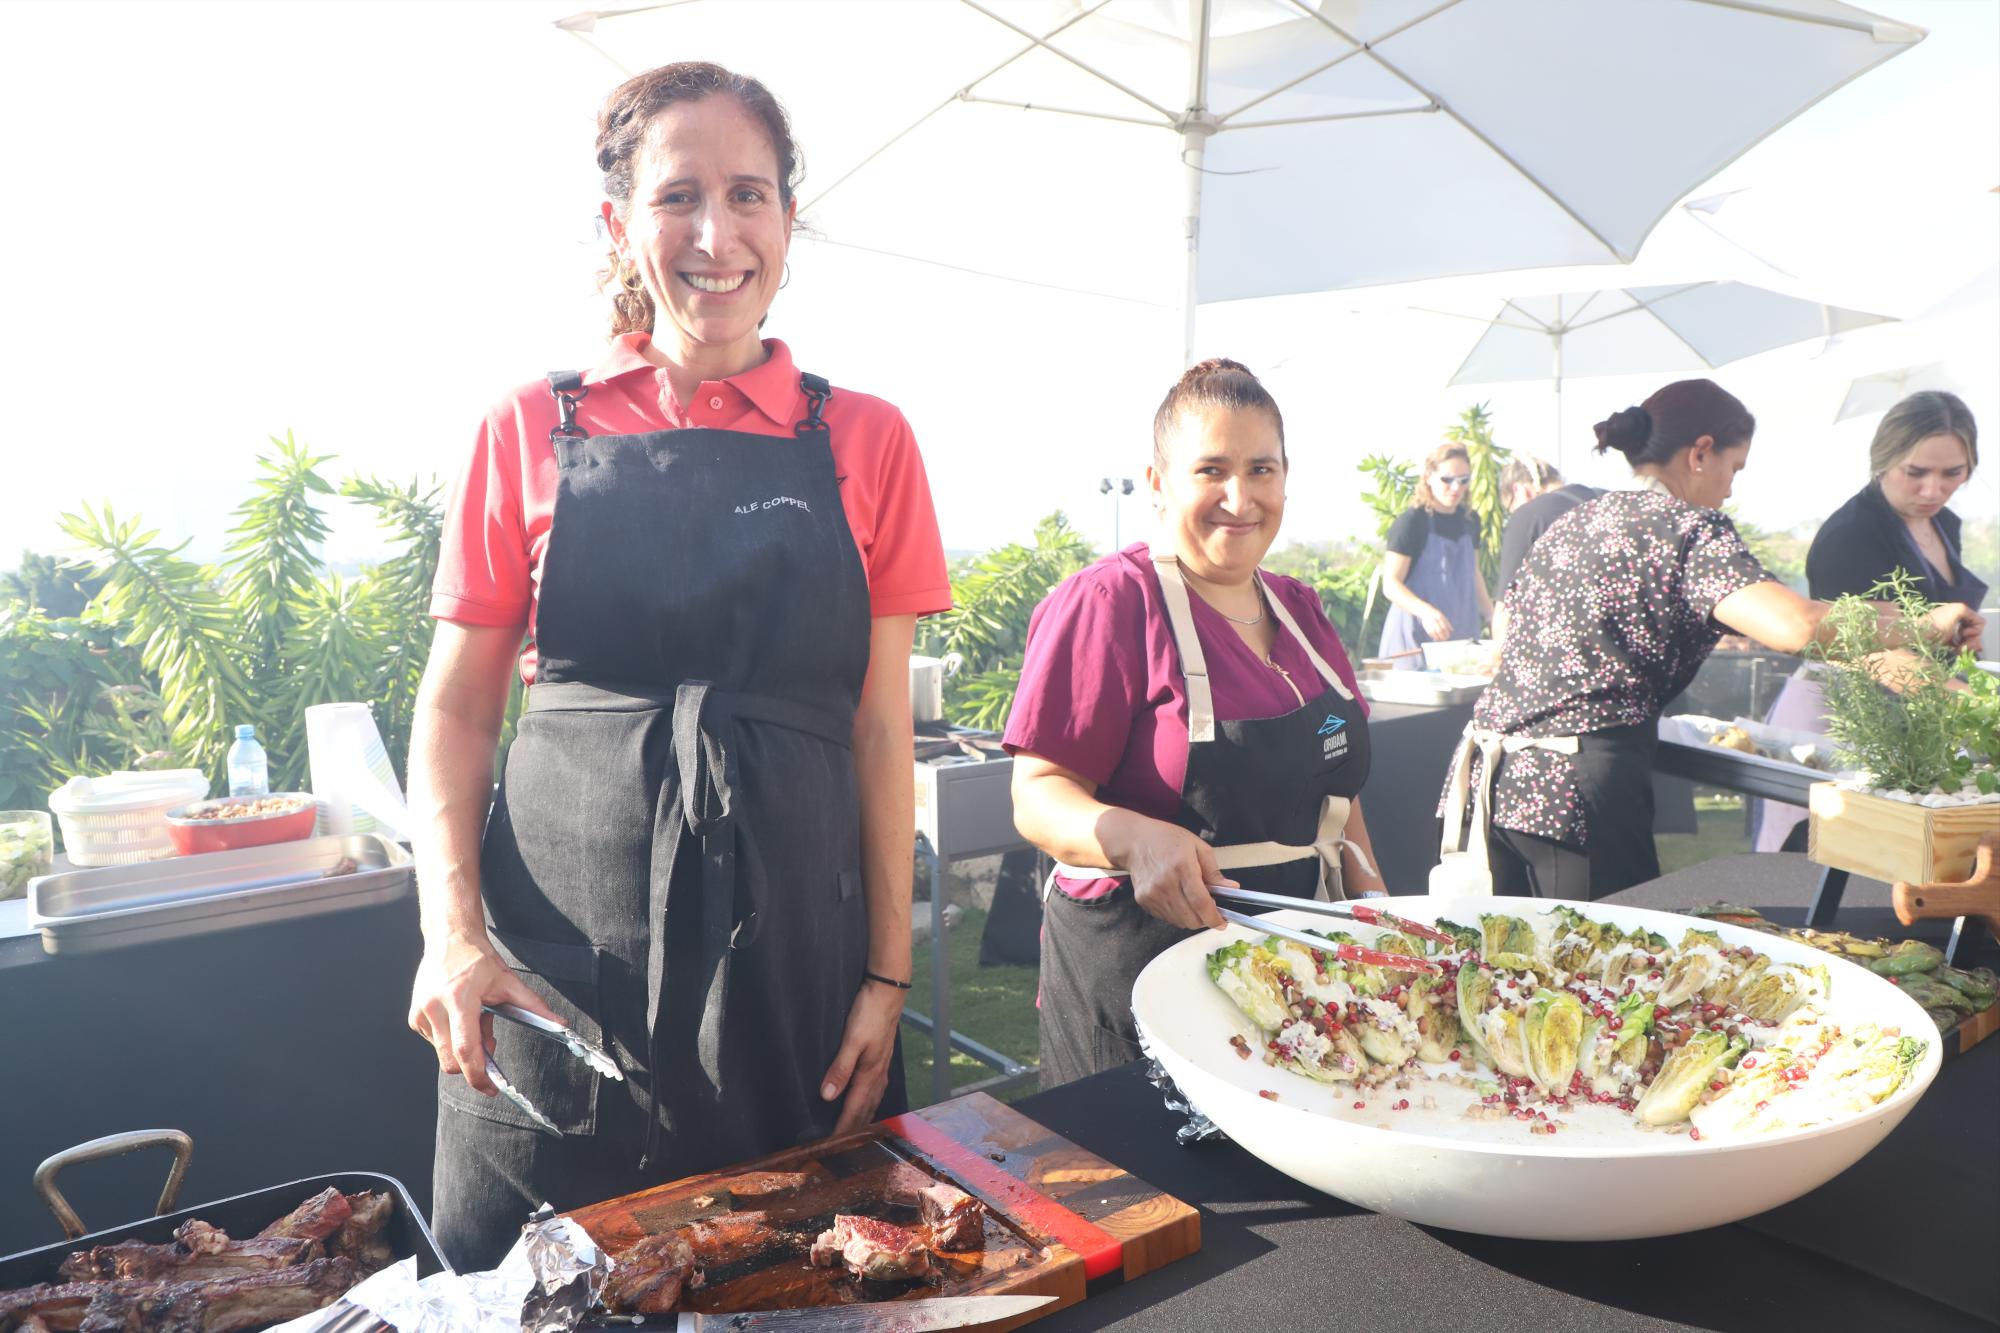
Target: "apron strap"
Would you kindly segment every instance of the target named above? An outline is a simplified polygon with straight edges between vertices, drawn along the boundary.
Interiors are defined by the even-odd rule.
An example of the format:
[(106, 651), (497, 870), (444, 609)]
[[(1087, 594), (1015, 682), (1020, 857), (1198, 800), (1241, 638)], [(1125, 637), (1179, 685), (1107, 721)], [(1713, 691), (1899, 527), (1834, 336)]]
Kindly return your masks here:
[(1189, 743), (1211, 742), (1215, 735), (1215, 717), (1206, 661), (1195, 629), (1189, 594), (1175, 554), (1154, 552), (1152, 558), (1162, 590), (1185, 681), (1188, 697)]
[(812, 434), (825, 434), (829, 429), (822, 418), (822, 413), (833, 392), (830, 382), (824, 378), (810, 373), (800, 373), (800, 387), (807, 399), (807, 414), (795, 427), (795, 434), (802, 437)]
[[(1339, 859), (1341, 847), (1353, 848), (1364, 869), (1373, 874), (1375, 870), (1359, 847), (1343, 836), (1353, 806), (1350, 797), (1328, 796), (1323, 801), (1314, 843), (1302, 846), (1266, 841), (1215, 846), (1212, 850), (1218, 868), (1223, 871), (1289, 864), (1317, 857), (1321, 863), (1319, 895), (1336, 901), (1343, 897)], [(1043, 886), (1043, 902), (1047, 902), (1057, 876), (1074, 880), (1129, 879), (1129, 870), (1075, 865), (1057, 860)]]
[(587, 433), (576, 421), (577, 406), (588, 395), (589, 389), (584, 386), (582, 373), (573, 371), (548, 372), (547, 379), (551, 389), (559, 404), (560, 418), (559, 424), (551, 429), (550, 438), (552, 444), (561, 439), (587, 439)]
[(1266, 602), (1277, 621), (1303, 648), (1324, 682), (1332, 688), (1346, 701), (1352, 702), (1354, 697), (1342, 679), (1325, 660), (1302, 631), (1295, 619), (1271, 586), (1265, 573), (1259, 569), (1256, 576), (1263, 581)]
[[(1579, 750), (1579, 738), (1574, 735), (1555, 737), (1512, 737), (1468, 722), (1452, 758), (1447, 785), (1439, 859), (1465, 853), (1471, 854), (1490, 891), (1491, 875), (1489, 844), (1493, 790), (1500, 756), (1533, 748), (1574, 756)], [(1475, 750), (1481, 759), (1480, 779), (1475, 788), (1470, 781), (1470, 765)], [(1471, 808), (1471, 828), (1465, 827), (1469, 793)]]

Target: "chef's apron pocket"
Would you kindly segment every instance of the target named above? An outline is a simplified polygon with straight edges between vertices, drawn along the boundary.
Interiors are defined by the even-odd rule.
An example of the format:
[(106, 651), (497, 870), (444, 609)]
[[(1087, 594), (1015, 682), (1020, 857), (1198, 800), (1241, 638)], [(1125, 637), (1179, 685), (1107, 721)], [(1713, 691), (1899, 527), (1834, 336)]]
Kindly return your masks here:
[[(507, 1019), (493, 1018), (494, 1057), (511, 1084), (566, 1136), (594, 1133), (599, 1076), (562, 1044)], [(602, 1044), (603, 1030), (598, 1017), (601, 951), (592, 945), (557, 944), (491, 931), (499, 955), (556, 1015), (593, 1043)], [(471, 1088), (460, 1075), (440, 1075), (439, 1103), (477, 1118), (523, 1128), (536, 1128), (534, 1122), (511, 1100), (503, 1096), (487, 1097)]]

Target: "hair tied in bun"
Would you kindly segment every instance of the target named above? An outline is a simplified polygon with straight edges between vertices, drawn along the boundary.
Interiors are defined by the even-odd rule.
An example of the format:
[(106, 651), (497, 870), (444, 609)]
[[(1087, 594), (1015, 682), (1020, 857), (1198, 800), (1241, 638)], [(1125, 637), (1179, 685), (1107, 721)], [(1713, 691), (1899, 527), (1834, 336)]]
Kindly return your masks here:
[(1189, 367), (1169, 390), (1155, 413), (1153, 466), (1162, 473), (1167, 465), (1167, 441), (1179, 416), (1190, 411), (1261, 411), (1269, 414), (1277, 429), (1280, 452), (1283, 457), (1284, 430), (1282, 415), (1268, 390), (1244, 364), (1229, 358), (1208, 358)]
[(1602, 453), (1608, 449), (1616, 449), (1630, 459), (1644, 451), (1653, 433), (1653, 419), (1643, 406), (1632, 406), (1617, 412), (1594, 427), (1598, 442), (1594, 452)]

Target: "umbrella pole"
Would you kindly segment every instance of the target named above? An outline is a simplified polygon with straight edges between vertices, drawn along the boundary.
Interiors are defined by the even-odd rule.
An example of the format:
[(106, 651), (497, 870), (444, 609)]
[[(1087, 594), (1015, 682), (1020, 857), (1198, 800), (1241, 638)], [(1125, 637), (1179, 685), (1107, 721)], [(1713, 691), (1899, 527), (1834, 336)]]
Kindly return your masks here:
[(1186, 244), (1186, 258), (1182, 296), (1183, 334), (1183, 369), (1193, 364), (1195, 355), (1202, 184), (1202, 164), (1208, 130), (1191, 125), (1183, 132), (1181, 154), (1184, 165), (1185, 183), (1184, 229)]
[(1206, 107), (1210, 0), (1195, 0), (1190, 7), (1190, 59), (1187, 109), (1181, 124), (1181, 153), (1185, 184), (1184, 235), (1186, 243), (1186, 260), (1182, 297), (1183, 333), (1183, 369), (1194, 364), (1198, 287), (1203, 164), (1206, 140), (1216, 126)]
[(1552, 334), (1555, 423), (1554, 449), (1556, 470), (1564, 472), (1562, 393), (1563, 376), (1562, 333)]

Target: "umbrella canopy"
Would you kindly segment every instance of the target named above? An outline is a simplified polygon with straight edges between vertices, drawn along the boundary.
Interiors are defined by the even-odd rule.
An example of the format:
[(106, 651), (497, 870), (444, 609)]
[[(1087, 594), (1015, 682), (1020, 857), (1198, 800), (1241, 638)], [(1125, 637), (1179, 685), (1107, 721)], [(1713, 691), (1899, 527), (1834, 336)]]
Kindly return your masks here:
[(1949, 389), (1951, 385), (1940, 362), (1860, 376), (1852, 380), (1835, 418), (1836, 422), (1883, 412), (1911, 393), (1929, 389)]
[(1889, 317), (1823, 305), (1740, 282), (1720, 281), (1517, 298), (1507, 300), (1449, 382), (1453, 385), (1545, 379), (1554, 380), (1558, 458), (1561, 453), (1561, 386), (1565, 377), (1627, 374), (1711, 367), (1789, 344), (1890, 321)]
[(630, 72), (682, 57), (708, 59), (761, 77), (791, 109), (810, 165), (801, 210), (824, 241), (1074, 290), (1182, 306), (1191, 342), (1194, 304), (1503, 269), (1627, 261), (1675, 200), (1822, 96), (1922, 39), (1923, 32), (1832, 0), (934, 0), (684, 0), (574, 15), (559, 24)]

